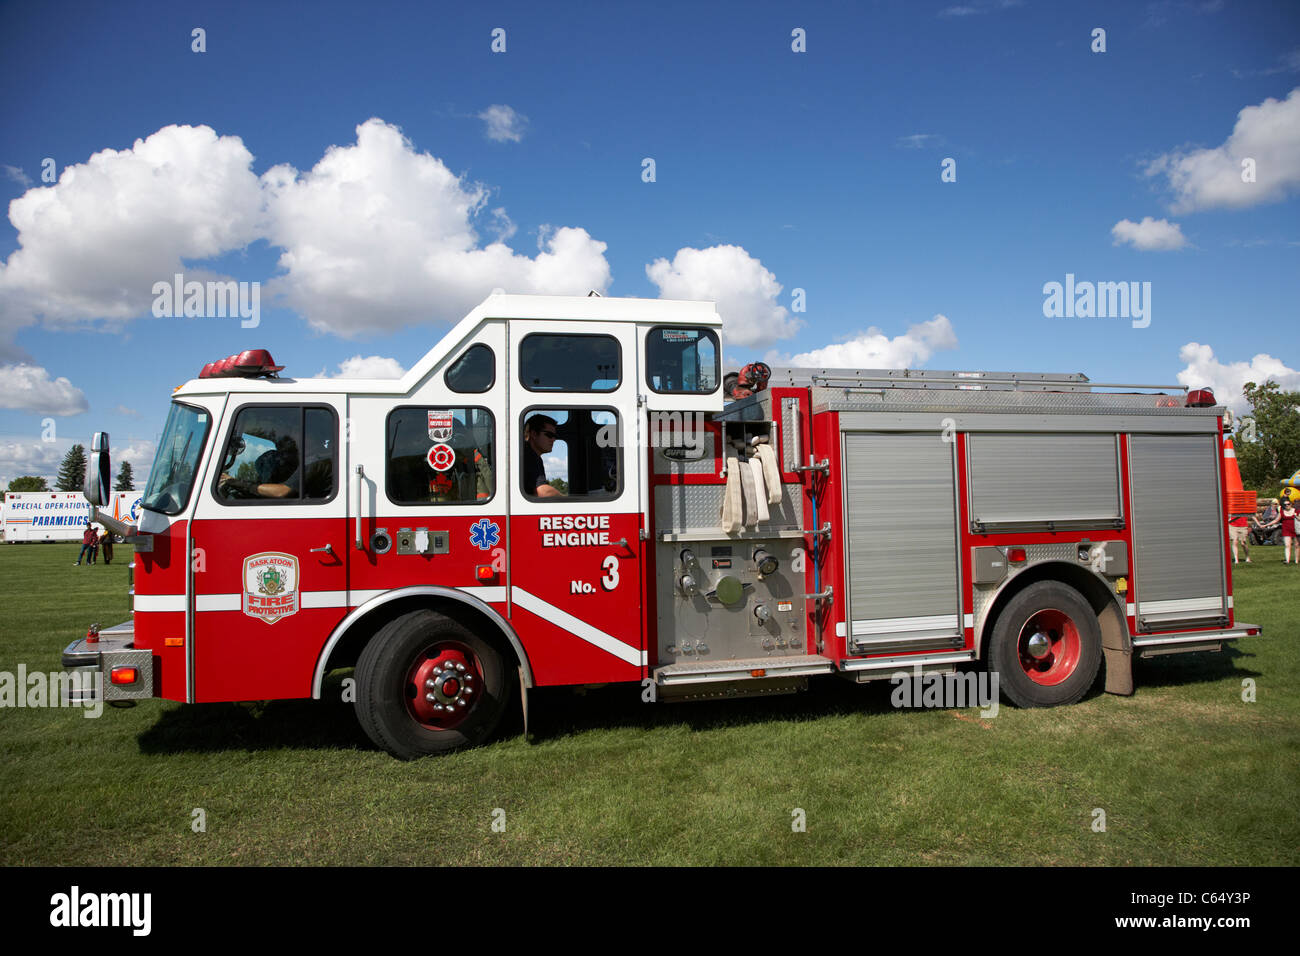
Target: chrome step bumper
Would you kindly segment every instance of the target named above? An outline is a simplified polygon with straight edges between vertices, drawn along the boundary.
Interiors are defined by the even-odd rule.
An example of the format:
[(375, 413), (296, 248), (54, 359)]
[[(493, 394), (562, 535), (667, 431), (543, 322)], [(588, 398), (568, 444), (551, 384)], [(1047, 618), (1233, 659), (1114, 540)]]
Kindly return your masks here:
[[(154, 698), (154, 658), (151, 651), (134, 649), (133, 623), (128, 622), (100, 631), (98, 642), (83, 638), (69, 644), (62, 652), (62, 665), (72, 672), (98, 676), (98, 680), (84, 680), (66, 694), (65, 704), (90, 703), (97, 699), (96, 687), (102, 688), (102, 698), (107, 702)], [(129, 684), (113, 683), (114, 669), (135, 668), (135, 680)]]

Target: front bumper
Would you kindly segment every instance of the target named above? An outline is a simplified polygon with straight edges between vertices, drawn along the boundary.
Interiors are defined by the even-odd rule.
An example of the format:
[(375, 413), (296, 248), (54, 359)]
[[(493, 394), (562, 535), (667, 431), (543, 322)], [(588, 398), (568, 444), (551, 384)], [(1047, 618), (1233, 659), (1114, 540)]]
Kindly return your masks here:
[[(152, 651), (134, 649), (133, 623), (128, 622), (101, 631), (97, 642), (80, 639), (69, 644), (62, 653), (62, 666), (74, 673), (81, 673), (93, 679), (78, 681), (65, 694), (65, 705), (94, 702), (97, 698), (97, 687), (106, 702), (145, 699), (155, 697), (155, 664)], [(134, 669), (135, 679), (129, 683), (113, 683), (114, 672), (121, 679), (125, 669)]]

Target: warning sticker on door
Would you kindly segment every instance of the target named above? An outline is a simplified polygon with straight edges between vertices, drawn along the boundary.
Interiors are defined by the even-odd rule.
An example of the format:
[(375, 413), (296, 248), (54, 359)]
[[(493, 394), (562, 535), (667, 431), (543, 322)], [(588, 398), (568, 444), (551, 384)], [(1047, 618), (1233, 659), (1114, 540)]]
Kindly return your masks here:
[(454, 421), (451, 410), (427, 410), (428, 433), (430, 440), (436, 443), (445, 443), (451, 440)]

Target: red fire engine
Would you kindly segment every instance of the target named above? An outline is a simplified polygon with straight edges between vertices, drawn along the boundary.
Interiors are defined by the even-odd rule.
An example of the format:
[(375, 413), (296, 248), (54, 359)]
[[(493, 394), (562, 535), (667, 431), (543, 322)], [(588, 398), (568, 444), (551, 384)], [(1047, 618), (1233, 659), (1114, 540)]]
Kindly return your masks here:
[[(737, 381), (721, 376), (720, 320), (712, 304), (655, 300), (491, 295), (399, 381), (292, 379), (261, 350), (213, 363), (175, 393), (136, 525), (116, 527), (135, 544), (132, 621), (72, 643), (63, 663), (101, 671), (105, 698), (204, 702), (320, 697), (327, 673), (354, 666), (356, 714), (373, 742), (404, 759), (478, 743), (492, 733), (510, 697), (544, 686), (625, 683), (657, 701), (741, 696), (799, 691), (814, 674), (864, 681), (912, 668), (942, 672), (983, 661), (1011, 701), (1024, 707), (1074, 703), (1091, 687), (1104, 658), (1106, 691), (1132, 694), (1131, 657), (1214, 649), (1260, 628), (1234, 622), (1220, 450), (1223, 411), (1207, 392), (1093, 384), (1083, 375), (746, 368)], [(109, 469), (107, 435), (94, 441), (86, 497), (103, 504)]]

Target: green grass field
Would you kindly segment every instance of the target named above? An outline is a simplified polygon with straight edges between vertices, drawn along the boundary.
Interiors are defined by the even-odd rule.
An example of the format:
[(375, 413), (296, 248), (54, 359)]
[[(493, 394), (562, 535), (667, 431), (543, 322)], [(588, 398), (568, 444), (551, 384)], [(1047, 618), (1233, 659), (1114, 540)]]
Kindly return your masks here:
[[(333, 680), (323, 701), (272, 702), (259, 712), (236, 705), (182, 705), (151, 700), (90, 719), (71, 709), (0, 709), (0, 864), (758, 864), (874, 864), (1295, 865), (1300, 856), (1300, 567), (1281, 565), (1280, 548), (1255, 548), (1253, 565), (1238, 565), (1235, 590), (1239, 619), (1264, 626), (1266, 633), (1215, 655), (1177, 656), (1136, 664), (1137, 695), (1126, 699), (1093, 691), (1079, 706), (1023, 712), (1004, 705), (996, 719), (981, 719), (975, 710), (898, 711), (891, 708), (888, 681), (860, 687), (825, 677), (803, 695), (712, 704), (645, 705), (636, 688), (543, 692), (533, 697), (533, 743), (520, 737), (518, 721), (490, 746), (406, 764), (370, 747)], [(5, 612), (0, 617), (0, 671), (60, 669), (60, 650), (93, 620), (112, 625), (128, 618), (125, 546), (112, 566), (73, 568), (77, 545), (0, 545)], [(1242, 701), (1243, 679), (1255, 681), (1256, 702)], [(805, 813), (806, 832), (792, 832), (793, 809)], [(195, 809), (204, 810), (206, 833), (192, 830)], [(1093, 831), (1095, 808), (1105, 810), (1105, 832)]]

